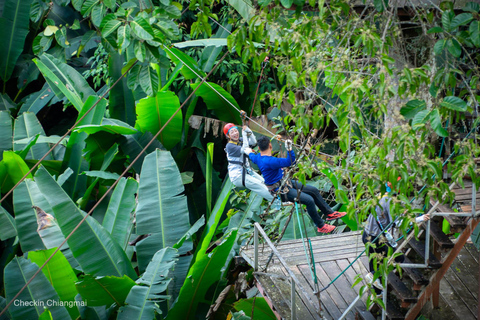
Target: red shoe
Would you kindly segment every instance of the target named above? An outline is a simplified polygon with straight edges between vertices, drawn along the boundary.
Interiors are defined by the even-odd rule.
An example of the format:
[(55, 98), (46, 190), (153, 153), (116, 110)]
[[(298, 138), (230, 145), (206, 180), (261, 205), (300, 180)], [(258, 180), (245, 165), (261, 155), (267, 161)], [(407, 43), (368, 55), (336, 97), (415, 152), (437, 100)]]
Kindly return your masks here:
[(327, 216), (326, 220), (329, 221), (337, 219), (342, 217), (346, 215), (346, 212), (340, 212), (336, 211), (328, 215)]
[(327, 224), (323, 224), (325, 225), (321, 228), (317, 228), (317, 232), (322, 233), (330, 233), (337, 227)]

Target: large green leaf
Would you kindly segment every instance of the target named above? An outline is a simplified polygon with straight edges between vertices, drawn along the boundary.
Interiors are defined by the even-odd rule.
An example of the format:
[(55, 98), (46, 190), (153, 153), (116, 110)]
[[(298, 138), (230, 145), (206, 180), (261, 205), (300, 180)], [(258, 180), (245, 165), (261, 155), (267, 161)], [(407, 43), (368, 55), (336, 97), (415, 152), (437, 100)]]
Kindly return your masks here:
[[(156, 97), (148, 97), (140, 100), (136, 107), (137, 117), (137, 121), (136, 126), (143, 132), (149, 131), (154, 134), (158, 132), (173, 114), (177, 111), (180, 106), (179, 98), (172, 92), (168, 91), (158, 92)], [(182, 112), (178, 112), (158, 137), (162, 144), (168, 149), (172, 148), (181, 140), (182, 128)]]
[[(136, 118), (135, 109), (135, 101), (132, 93), (127, 84), (127, 78), (123, 77), (117, 85), (112, 88), (109, 94), (109, 111), (111, 117), (127, 123), (132, 126), (134, 126)], [(117, 53), (111, 53), (109, 60), (109, 74), (113, 81), (115, 81), (121, 77), (122, 73), (122, 68), (125, 61), (125, 55), (121, 55)]]
[(10, 98), (7, 94), (0, 94), (0, 110), (5, 111), (9, 111), (12, 109), (16, 108), (16, 105)]
[[(196, 316), (202, 318), (201, 312), (198, 308), (200, 304), (211, 305), (211, 295), (207, 294), (219, 280), (222, 273), (222, 269), (227, 262), (229, 256), (237, 235), (237, 230), (232, 230), (230, 234), (226, 236), (224, 241), (209, 254), (201, 256), (192, 266), (187, 276), (187, 280), (183, 285), (176, 303), (169, 312), (167, 319), (195, 319)], [(204, 312), (206, 313), (207, 307)]]
[[(222, 47), (210, 45), (203, 50), (202, 54), (199, 65), (200, 64), (204, 72), (210, 72), (212, 69), (218, 56), (222, 50)], [(231, 30), (232, 26), (228, 24), (223, 28), (220, 28), (217, 32), (212, 38), (226, 38), (229, 34), (230, 29)]]
[[(37, 231), (44, 245), (48, 249), (54, 249), (58, 247), (62, 244), (65, 239), (65, 237), (62, 232), (55, 219), (52, 221), (46, 216), (47, 225), (43, 228)], [(63, 255), (68, 261), (71, 267), (78, 270), (81, 270), (81, 268), (76, 260), (67, 242), (59, 249)], [(53, 212), (48, 202), (47, 205), (43, 205), (41, 207), (46, 213)], [(34, 182), (30, 180), (31, 184), (35, 184), (35, 188), (39, 195), (43, 197), (40, 191)]]
[(148, 96), (152, 97), (156, 96), (157, 93), (159, 88), (159, 80), (157, 72), (149, 65), (145, 65), (147, 66), (142, 66), (139, 75), (139, 82), (141, 87)]
[(400, 113), (402, 115), (408, 120), (414, 118), (417, 113), (423, 110), (425, 110), (426, 106), (426, 105), (425, 101), (421, 100), (413, 99), (415, 100), (411, 100), (405, 105), (406, 106), (401, 108)]
[(467, 106), (466, 102), (459, 98), (455, 96), (446, 96), (440, 104), (440, 105), (449, 109), (452, 110), (458, 111), (465, 112), (467, 108)]
[(0, 17), (0, 38), (2, 42), (2, 46), (0, 46), (0, 77), (5, 83), (10, 77), (16, 64), (18, 58), (23, 50), (26, 37), (29, 31), (30, 6), (32, 0), (17, 1), (15, 0), (3, 0), (0, 5), (3, 7), (2, 17)]
[(140, 173), (142, 168), (143, 162), (146, 155), (152, 152), (156, 149), (164, 149), (163, 145), (157, 140), (150, 144), (144, 153), (139, 154), (143, 148), (146, 147), (153, 137), (153, 135), (148, 131), (144, 133), (140, 132), (133, 135), (124, 135), (122, 140), (120, 143), (120, 147), (123, 153), (127, 155), (131, 161), (140, 155), (139, 159), (134, 163), (133, 168), (136, 173)]
[[(77, 292), (75, 285), (77, 278), (72, 268), (67, 260), (61, 252), (57, 252), (41, 271), (49, 281), (59, 296), (61, 301), (66, 302), (65, 305), (72, 319), (76, 319), (79, 315), (78, 309), (74, 303)], [(28, 259), (40, 267), (45, 263), (48, 258), (52, 255), (56, 248), (45, 250), (29, 252)]]
[(250, 317), (251, 320), (259, 320), (272, 319), (276, 319), (276, 317), (272, 310), (266, 301), (263, 297), (256, 297), (254, 298), (246, 299), (242, 299), (234, 303), (234, 308), (239, 311), (244, 311), (246, 315)]
[(249, 23), (251, 18), (255, 16), (256, 14), (256, 10), (254, 6), (250, 0), (227, 0), (228, 4), (234, 8), (242, 17), (246, 21), (244, 22)]
[(202, 71), (201, 71), (194, 59), (175, 48), (168, 48), (164, 47), (168, 55), (176, 65), (183, 63), (184, 66), (181, 71), (183, 76), (188, 80), (194, 79), (200, 77), (204, 77), (207, 75)]
[(132, 224), (131, 215), (135, 207), (135, 195), (138, 189), (138, 182), (131, 178), (122, 178), (115, 188), (110, 199), (108, 206), (102, 225), (112, 236), (119, 244), (122, 248), (126, 248), (129, 237), (128, 233)]
[[(31, 112), (23, 112), (15, 121), (14, 134), (14, 151), (19, 151), (24, 149), (25, 145), (20, 145), (15, 143), (17, 140), (21, 140), (27, 138), (32, 138), (38, 135), (46, 136), (42, 127), (35, 114)], [(50, 148), (47, 143), (38, 143), (31, 147), (27, 155), (26, 159), (35, 159), (37, 160), (41, 158), (48, 152)], [(44, 159), (47, 160), (53, 160), (51, 153)]]
[(148, 265), (144, 274), (136, 281), (137, 285), (132, 288), (127, 298), (125, 307), (120, 308), (118, 318), (119, 320), (146, 319), (155, 319), (155, 310), (158, 311), (160, 310), (154, 305), (167, 297), (159, 294), (166, 290), (171, 279), (167, 279), (169, 270), (174, 266), (178, 254), (176, 250), (171, 248), (165, 248), (155, 253), (151, 261)]
[[(184, 188), (179, 171), (175, 162), (169, 151), (163, 151), (157, 150), (145, 157), (140, 177), (140, 182), (138, 194), (138, 204), (136, 214), (136, 220), (137, 234), (141, 235), (148, 234), (152, 234), (151, 236), (137, 244), (137, 258), (139, 262), (139, 270), (143, 270), (151, 259), (155, 252), (166, 247), (172, 247), (190, 228), (186, 196), (183, 194)], [(180, 255), (191, 249), (191, 244), (190, 247), (183, 246)]]
[[(105, 172), (108, 167), (114, 159), (118, 151), (118, 145), (114, 144), (105, 154), (103, 162), (99, 171), (94, 172), (90, 171), (84, 171), (87, 176), (95, 176), (95, 179), (90, 185), (85, 192), (81, 200), (77, 201), (79, 202), (81, 210), (85, 208), (90, 196), (98, 182), (100, 181), (100, 178), (108, 179), (112, 179), (114, 180), (118, 179), (118, 175), (107, 172)], [(91, 174), (86, 173), (88, 172)]]
[[(88, 217), (84, 223), (73, 233), (68, 243), (77, 261), (78, 261), (85, 273), (91, 274), (97, 276), (107, 276), (112, 275), (120, 277), (127, 275), (132, 279), (136, 276), (134, 271), (124, 252), (117, 243), (110, 235), (95, 219)], [(35, 178), (40, 190), (51, 205), (56, 218), (64, 235), (70, 234), (83, 218), (85, 214), (78, 208), (47, 171), (42, 167), (36, 173)]]
[[(76, 199), (82, 195), (86, 189), (87, 177), (81, 174), (81, 172), (88, 170), (89, 166), (84, 157), (85, 140), (88, 136), (88, 133), (72, 132), (68, 143), (63, 162), (62, 169), (65, 170), (69, 167), (73, 170), (74, 174), (66, 181), (64, 188), (72, 198)], [(106, 100), (102, 99), (91, 112), (87, 114), (85, 118), (77, 126), (90, 125), (100, 125), (102, 122), (106, 107)], [(96, 96), (90, 96), (87, 100), (78, 116), (78, 120), (82, 116), (95, 104), (98, 99)]]
[(23, 252), (40, 249), (45, 249), (45, 247), (37, 232), (37, 218), (35, 214), (35, 210), (31, 207), (35, 205), (47, 211), (49, 209), (44, 206), (42, 207), (42, 196), (39, 192), (35, 184), (29, 180), (21, 183), (13, 192), (13, 201), (15, 213), (15, 220), (18, 232), (18, 235)]
[(438, 135), (442, 137), (446, 137), (448, 136), (448, 132), (443, 128), (442, 123), (442, 122), (438, 109), (434, 109), (430, 115), (430, 122), (432, 127)]
[(455, 17), (452, 21), (451, 26), (453, 29), (463, 25), (469, 24), (468, 23), (473, 20), (473, 15), (470, 13), (462, 13), (455, 16)]
[(0, 240), (4, 241), (17, 235), (16, 225), (13, 217), (6, 211), (0, 205)]
[(3, 155), (3, 151), (10, 150), (12, 150), (13, 145), (12, 132), (12, 119), (8, 111), (0, 111), (0, 160), (2, 159)]
[(139, 131), (125, 123), (119, 120), (113, 119), (104, 119), (101, 125), (88, 125), (78, 126), (74, 131), (81, 132), (85, 132), (89, 134), (93, 134), (98, 132), (103, 131), (114, 134), (134, 134)]
[(40, 91), (31, 94), (25, 99), (25, 103), (21, 107), (19, 113), (20, 114), (27, 111), (32, 112), (36, 114), (44, 107), (50, 102), (55, 95), (51, 88), (49, 86), (46, 82), (43, 87)]
[[(54, 319), (62, 320), (71, 318), (65, 307), (56, 305), (52, 305), (52, 301), (59, 301), (59, 297), (43, 273), (39, 273), (19, 296), (17, 301), (32, 302), (38, 302), (31, 306), (24, 306), (13, 303), (8, 309), (13, 319), (17, 319), (21, 320), (28, 319), (36, 319), (44, 312), (44, 307), (48, 307)], [(27, 282), (39, 270), (38, 266), (22, 257), (14, 257), (12, 261), (6, 266), (4, 271), (5, 275), (5, 291), (7, 301), (11, 301), (13, 298)]]
[(475, 20), (475, 21), (472, 22), (469, 27), (470, 36), (472, 41), (475, 46), (480, 47), (480, 22)]
[[(202, 84), (195, 94), (203, 99), (208, 109), (215, 110), (215, 113), (220, 120), (227, 122), (237, 123), (241, 123), (241, 119), (239, 113), (235, 108), (235, 107), (240, 111), (240, 107), (232, 96), (220, 86), (214, 83), (207, 82)], [(199, 85), (199, 83), (191, 84), (192, 89), (196, 89)], [(214, 88), (217, 92), (213, 91)]]
[(215, 205), (209, 218), (206, 226), (204, 229), (200, 242), (201, 246), (196, 252), (197, 259), (199, 259), (206, 254), (206, 252), (210, 244), (217, 229), (219, 222), (229, 198), (231, 191), (234, 186), (228, 177), (227, 177), (220, 193), (216, 201)]
[(35, 62), (51, 88), (59, 99), (61, 99), (65, 96), (79, 112), (82, 110), (85, 101), (91, 96), (95, 95), (95, 93), (81, 74), (73, 68), (62, 62), (51, 55), (44, 53), (40, 57), (33, 60)]
[(107, 307), (114, 303), (118, 306), (124, 305), (125, 300), (131, 289), (136, 283), (126, 275), (122, 277), (109, 276), (96, 278), (90, 275), (85, 275), (82, 280), (75, 285), (78, 291), (89, 306), (99, 306), (106, 305)]
[(422, 110), (416, 114), (412, 121), (412, 126), (414, 127), (417, 125), (426, 124), (429, 117), (430, 111), (428, 110)]
[[(0, 170), (0, 177), (2, 175), (1, 170), (5, 170), (6, 177), (1, 181), (1, 189), (4, 193), (9, 190), (25, 176), (29, 170), (29, 169), (24, 160), (18, 155), (12, 151), (3, 151), (3, 159), (0, 164), (5, 168)], [(27, 178), (32, 178), (32, 174), (28, 174)]]

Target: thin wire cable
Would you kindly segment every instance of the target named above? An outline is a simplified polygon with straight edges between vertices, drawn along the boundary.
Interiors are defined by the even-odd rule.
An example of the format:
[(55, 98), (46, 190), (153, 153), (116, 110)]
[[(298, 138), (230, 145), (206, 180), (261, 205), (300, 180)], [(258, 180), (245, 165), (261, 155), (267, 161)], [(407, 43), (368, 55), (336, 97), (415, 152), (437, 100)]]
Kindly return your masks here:
[(152, 143), (156, 140), (159, 135), (186, 103), (201, 86), (206, 80), (213, 72), (224, 59), (228, 53), (227, 51), (224, 55), (210, 72), (202, 81), (193, 91), (182, 104), (160, 129), (152, 138), (149, 142), (140, 152), (137, 156), (123, 172), (120, 176), (104, 194), (96, 203), (91, 209), (70, 233), (65, 239), (52, 254), (35, 273), (29, 280), (11, 300), (6, 306), (0, 313), (0, 318), (11, 305), (41, 271), (61, 248), (69, 239), (73, 234), (83, 223), (98, 206), (107, 196), (111, 190), (115, 187), (123, 176), (132, 168), (135, 163)]
[(60, 138), (58, 142), (53, 145), (45, 154), (42, 158), (40, 158), (36, 164), (12, 187), (0, 200), (0, 204), (31, 174), (41, 163), (60, 143), (65, 139), (86, 116), (95, 108), (98, 104), (129, 71), (135, 66), (138, 60), (132, 64), (114, 83), (100, 98), (97, 102), (96, 101), (89, 110), (75, 122), (75, 124)]

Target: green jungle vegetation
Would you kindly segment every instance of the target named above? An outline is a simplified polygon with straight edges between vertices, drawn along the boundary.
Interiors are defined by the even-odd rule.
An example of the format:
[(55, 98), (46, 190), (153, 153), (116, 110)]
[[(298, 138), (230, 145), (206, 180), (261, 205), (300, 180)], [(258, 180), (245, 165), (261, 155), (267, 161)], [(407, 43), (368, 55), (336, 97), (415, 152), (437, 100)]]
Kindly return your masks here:
[[(412, 219), (432, 197), (450, 202), (454, 195), (447, 189), (451, 180), (461, 183), (467, 175), (478, 185), (478, 171), (474, 160), (480, 152), (476, 134), (480, 86), (480, 4), (466, 1), (460, 7), (451, 1), (431, 1), (420, 7), (416, 1), (407, 0), (404, 7), (397, 7), (395, 1), (301, 0), (179, 0), (0, 0), (0, 194), (0, 311), (11, 303), (1, 319), (203, 319), (221, 291), (234, 282), (236, 270), (232, 271), (232, 258), (253, 233), (253, 222), (259, 221), (274, 240), (287, 220), (288, 208), (274, 215), (262, 215), (268, 204), (244, 190), (232, 189), (226, 170), (223, 137), (213, 133), (222, 122), (242, 123), (237, 109), (245, 110), (253, 119), (268, 118), (271, 130), (292, 138), (301, 147), (314, 128), (320, 132), (310, 143), (309, 152), (296, 167), (294, 178), (319, 186), (326, 194), (332, 206), (339, 203), (349, 214), (342, 222), (355, 231), (374, 209), (385, 182), (391, 181), (399, 193), (394, 212), (406, 210)], [(235, 295), (233, 286), (211, 319), (242, 319), (274, 317), (263, 299)], [(291, 222), (283, 239), (299, 238), (298, 225)], [(36, 272), (36, 276), (15, 301), (36, 301), (22, 306), (12, 300)], [(193, 129), (188, 121), (193, 115), (205, 119)], [(308, 234), (315, 235), (313, 224), (307, 223)], [(405, 232), (411, 219), (405, 219), (401, 229)], [(268, 55), (270, 63), (261, 64)]]

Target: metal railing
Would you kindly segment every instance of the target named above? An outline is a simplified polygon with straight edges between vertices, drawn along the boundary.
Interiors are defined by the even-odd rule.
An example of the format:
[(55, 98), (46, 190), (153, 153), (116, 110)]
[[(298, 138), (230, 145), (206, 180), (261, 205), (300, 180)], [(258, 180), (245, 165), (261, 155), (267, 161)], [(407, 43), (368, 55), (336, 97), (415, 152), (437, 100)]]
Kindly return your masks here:
[[(432, 219), (435, 216), (446, 216), (478, 217), (480, 214), (480, 210), (476, 212), (476, 200), (477, 188), (474, 182), (472, 185), (472, 211), (464, 213), (454, 212), (434, 212), (440, 203), (440, 201), (437, 201), (428, 212), (428, 213)], [(430, 233), (431, 219), (426, 222), (425, 233), (425, 258), (424, 263), (396, 263), (397, 266), (412, 268), (428, 268), (430, 252)], [(385, 311), (387, 300), (387, 278), (385, 275), (384, 280), (385, 284), (382, 294), (382, 298), (385, 308), (382, 309), (382, 320), (386, 320), (386, 309)], [(358, 295), (352, 303), (347, 308), (338, 320), (343, 320), (346, 316), (353, 308), (355, 305), (367, 291), (367, 290)], [(395, 252), (398, 252), (406, 246), (413, 237), (415, 233), (411, 233), (405, 240), (405, 241), (396, 248)], [(451, 190), (456, 183), (452, 183), (449, 188)], [(393, 255), (391, 256), (388, 263), (392, 263)]]
[[(304, 292), (300, 283), (298, 279), (295, 275), (291, 270), (286, 262), (279, 252), (272, 243), (263, 229), (259, 223), (255, 221), (254, 228), (254, 274), (265, 275), (290, 281), (291, 287), (291, 320), (296, 319), (296, 297), (297, 287), (303, 290), (299, 290), (299, 294), (301, 293), (306, 300), (304, 302), (309, 304), (313, 306), (314, 305), (311, 300), (309, 296)], [(277, 257), (279, 261), (288, 273), (288, 277), (281, 276), (264, 272), (259, 272), (258, 254), (259, 244), (259, 235), (261, 235), (265, 242), (270, 248), (273, 254)], [(315, 308), (319, 315), (320, 315), (319, 309)]]

